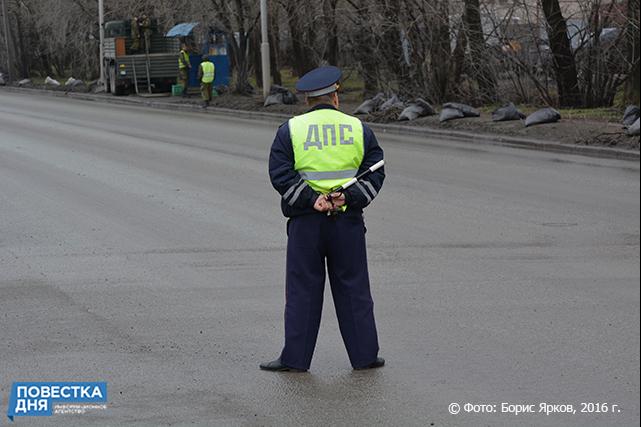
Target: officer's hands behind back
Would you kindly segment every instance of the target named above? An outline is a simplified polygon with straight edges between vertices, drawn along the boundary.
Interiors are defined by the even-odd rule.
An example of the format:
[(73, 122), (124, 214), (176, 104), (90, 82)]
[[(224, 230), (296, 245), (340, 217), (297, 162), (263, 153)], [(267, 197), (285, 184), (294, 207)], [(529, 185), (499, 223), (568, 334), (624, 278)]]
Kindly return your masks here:
[(320, 212), (326, 212), (332, 209), (332, 205), (331, 204), (327, 199), (325, 195), (319, 195), (315, 203), (314, 204), (314, 209)]
[(324, 212), (331, 211), (335, 210), (341, 207), (345, 204), (345, 195), (342, 193), (332, 193), (329, 197), (326, 195), (319, 195), (314, 204), (314, 209), (320, 212)]
[(345, 194), (343, 193), (338, 192), (334, 193), (331, 193), (328, 198), (333, 208), (333, 209), (337, 209), (341, 207), (345, 204)]

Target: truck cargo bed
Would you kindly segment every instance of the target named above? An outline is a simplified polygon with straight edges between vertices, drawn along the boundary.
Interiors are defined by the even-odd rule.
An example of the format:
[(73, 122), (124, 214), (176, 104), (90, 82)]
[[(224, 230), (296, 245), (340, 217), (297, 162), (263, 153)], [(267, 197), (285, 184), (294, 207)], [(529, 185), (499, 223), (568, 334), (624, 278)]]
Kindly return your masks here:
[[(121, 56), (116, 58), (116, 66), (119, 73), (119, 78), (128, 78), (133, 79), (134, 75), (134, 66), (135, 68), (135, 73), (139, 82), (147, 79), (147, 56), (144, 54), (131, 55)], [(177, 76), (178, 64), (176, 54), (160, 53), (149, 55), (149, 70), (151, 79), (164, 78), (174, 78)], [(122, 75), (123, 69), (126, 74)]]

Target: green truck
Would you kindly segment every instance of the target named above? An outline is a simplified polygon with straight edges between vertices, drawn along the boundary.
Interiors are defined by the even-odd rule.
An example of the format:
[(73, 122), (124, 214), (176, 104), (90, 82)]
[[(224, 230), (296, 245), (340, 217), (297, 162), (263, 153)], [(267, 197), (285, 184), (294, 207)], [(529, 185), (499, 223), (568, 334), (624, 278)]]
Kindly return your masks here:
[[(149, 20), (146, 26), (141, 27), (133, 21), (113, 21), (105, 23), (104, 56), (102, 60), (104, 64), (107, 84), (107, 91), (117, 96), (133, 93), (140, 94), (148, 94), (171, 91), (171, 86), (177, 82), (177, 60), (180, 47), (180, 39), (166, 37), (159, 33), (155, 21)], [(138, 26), (132, 31), (134, 25)]]

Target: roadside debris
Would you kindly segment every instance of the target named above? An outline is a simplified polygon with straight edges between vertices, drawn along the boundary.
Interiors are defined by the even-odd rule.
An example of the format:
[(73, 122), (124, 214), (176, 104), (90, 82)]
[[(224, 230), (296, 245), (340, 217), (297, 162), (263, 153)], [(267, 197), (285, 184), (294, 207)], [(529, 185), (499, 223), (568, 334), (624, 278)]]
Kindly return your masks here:
[(536, 111), (528, 116), (525, 121), (525, 127), (529, 127), (529, 126), (548, 123), (552, 123), (556, 122), (562, 118), (560, 114), (555, 108), (547, 107)]
[(377, 95), (370, 99), (366, 100), (361, 104), (354, 110), (353, 114), (357, 115), (360, 114), (370, 114), (376, 111), (381, 104), (385, 101), (385, 96), (382, 92), (377, 94)]
[(392, 109), (398, 109), (402, 110), (405, 106), (401, 100), (400, 100), (396, 94), (391, 94), (393, 95), (379, 106), (378, 111), (385, 112)]
[(624, 115), (622, 122), (623, 126), (626, 127), (633, 125), (636, 120), (639, 119), (640, 115), (640, 110), (638, 106), (633, 105), (629, 105), (625, 110)]
[(465, 117), (464, 113), (458, 109), (454, 108), (447, 107), (442, 109), (439, 117), (439, 121), (442, 122)]
[(443, 108), (451, 108), (456, 109), (462, 112), (465, 117), (480, 117), (480, 112), (476, 109), (466, 104), (450, 102), (443, 104)]
[(89, 92), (96, 93), (104, 93), (107, 91), (106, 90), (105, 86), (100, 83), (100, 80), (91, 80), (87, 85), (87, 89)]
[(282, 104), (290, 105), (298, 102), (296, 95), (286, 88), (278, 85), (272, 85), (270, 91), (270, 95), (265, 99), (264, 106), (266, 107), (271, 105)]
[(406, 120), (410, 121), (420, 117), (430, 116), (436, 114), (434, 108), (426, 101), (421, 98), (417, 98), (412, 102), (402, 111), (397, 120), (402, 121)]
[(500, 121), (504, 121), (519, 120), (523, 119), (527, 116), (521, 112), (517, 108), (512, 102), (511, 102), (497, 109), (492, 112), (492, 120), (496, 122)]
[(274, 94), (271, 94), (265, 98), (264, 105), (262, 106), (267, 107), (272, 105), (283, 104), (283, 99), (282, 94), (278, 93)]
[(459, 103), (454, 103), (450, 102), (443, 104), (443, 108), (439, 117), (439, 121), (443, 122), (455, 119), (467, 117), (480, 117), (480, 112), (474, 108), (468, 105)]
[(26, 78), (24, 79), (23, 79), (18, 82), (18, 86), (21, 87), (26, 86), (30, 86), (32, 83), (30, 79)]
[(630, 126), (628, 128), (626, 132), (628, 136), (639, 136), (640, 134), (640, 118), (637, 118), (635, 122)]
[(51, 86), (58, 87), (60, 86), (60, 82), (54, 79), (49, 76), (47, 76), (44, 81), (45, 86)]
[(65, 86), (65, 87), (70, 88), (74, 88), (80, 85), (84, 84), (85, 83), (81, 80), (71, 77), (66, 81)]

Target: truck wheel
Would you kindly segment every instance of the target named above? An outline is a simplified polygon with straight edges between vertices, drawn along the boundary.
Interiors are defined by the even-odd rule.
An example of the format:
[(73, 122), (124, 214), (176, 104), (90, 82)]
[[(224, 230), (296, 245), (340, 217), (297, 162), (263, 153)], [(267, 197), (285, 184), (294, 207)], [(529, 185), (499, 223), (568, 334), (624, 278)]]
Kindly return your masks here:
[(115, 88), (114, 96), (120, 96), (127, 95), (128, 93), (127, 86), (126, 86), (122, 84), (118, 85), (118, 83)]
[(105, 93), (110, 93), (111, 91), (110, 84), (111, 78), (110, 74), (109, 65), (107, 64), (105, 64)]
[(110, 93), (110, 79), (108, 71), (108, 70), (109, 69), (105, 70), (105, 85), (104, 87), (105, 93)]
[(112, 64), (109, 67), (109, 92), (110, 92), (114, 95), (118, 95), (117, 91), (116, 80), (116, 73), (115, 66), (116, 65)]

